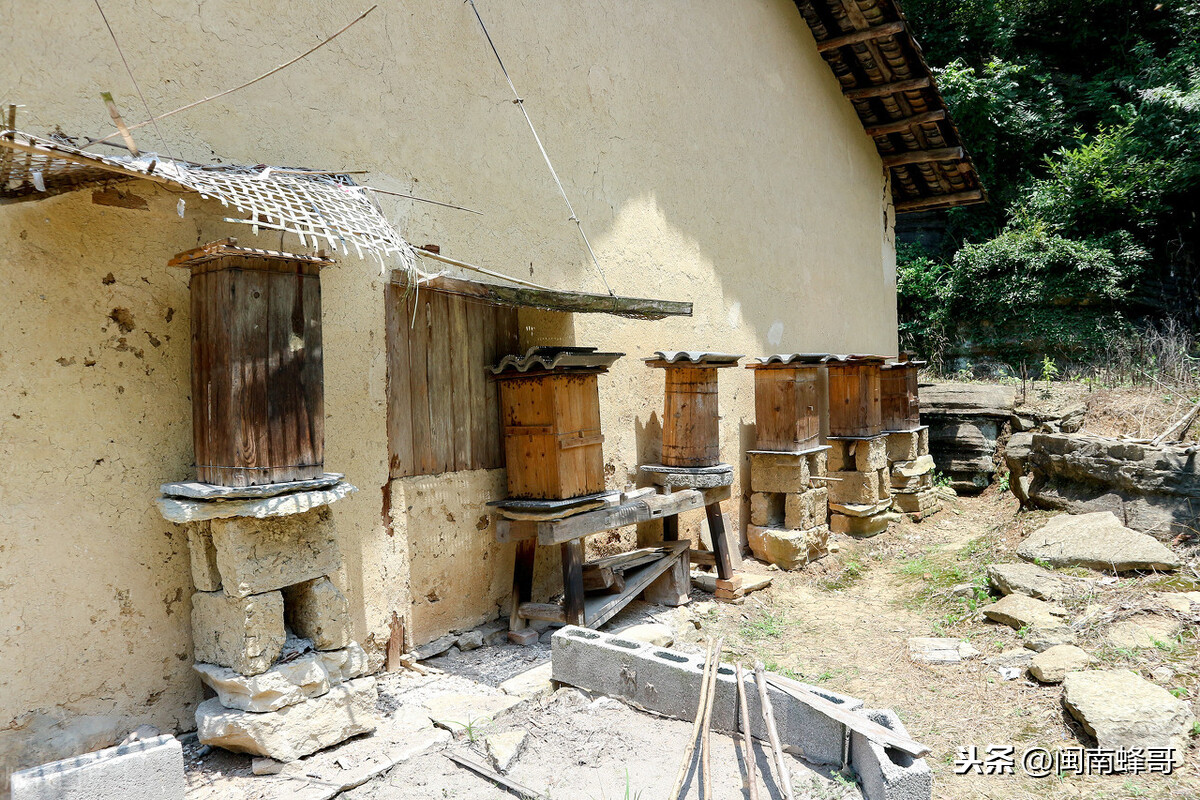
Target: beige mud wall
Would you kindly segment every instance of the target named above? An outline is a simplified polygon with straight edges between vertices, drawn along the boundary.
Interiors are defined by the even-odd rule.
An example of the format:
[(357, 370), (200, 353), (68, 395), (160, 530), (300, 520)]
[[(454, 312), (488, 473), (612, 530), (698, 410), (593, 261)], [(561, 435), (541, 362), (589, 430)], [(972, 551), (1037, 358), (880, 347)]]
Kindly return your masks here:
[[(896, 352), (894, 262), (880, 161), (790, 0), (541, 3), (480, 0), (479, 7), (585, 225), (610, 283), (619, 294), (693, 300), (694, 317), (656, 322), (525, 313), (524, 342), (576, 341), (630, 353), (601, 383), (609, 479), (615, 488), (633, 480), (636, 464), (655, 455), (662, 377), (636, 360), (657, 348), (709, 348), (753, 354), (791, 350)], [(220, 222), (227, 211), (189, 195), (182, 220), (172, 193), (137, 182), (124, 187), (147, 200), (146, 211), (96, 206), (89, 191), (0, 209), (0, 275), (8, 303), (0, 327), (0, 650), (7, 664), (0, 686), (0, 760), (10, 766), (97, 745), (142, 722), (186, 730), (200, 689), (190, 673), (189, 578), (183, 532), (158, 519), (151, 505), (158, 483), (188, 477), (191, 465), (186, 280), (164, 262), (177, 251), (229, 234), (253, 243), (243, 227)], [(413, 242), (558, 288), (604, 290), (467, 5), (449, 0), (414, 0), (382, 6), (337, 41), (272, 79), (158, 125), (169, 151), (189, 159), (369, 170), (363, 181), (478, 208), (484, 217), (386, 197), (383, 208)], [(328, 467), (345, 473), (362, 491), (332, 508), (347, 567), (336, 579), (353, 601), (357, 638), (379, 648), (393, 610), (407, 615), (413, 641), (497, 615), (506, 600), (511, 557), (479, 523), (504, 474), (496, 472), (388, 483), (382, 281), (375, 265), (352, 257), (323, 273)], [(298, 1), (247, 4), (221, 0), (171, 10), (143, 0), (106, 8), (153, 110), (172, 109), (268, 70), (354, 18), (363, 4)], [(21, 103), (20, 128), (96, 135), (110, 131), (98, 92), (112, 90), (131, 120), (143, 117), (107, 33), (91, 6), (16, 0), (0, 8), (0, 101)], [(723, 449), (730, 461), (749, 444), (753, 419), (749, 372), (722, 373)], [(136, 133), (144, 149), (164, 149), (152, 127)], [(438, 497), (452, 497), (449, 520)]]

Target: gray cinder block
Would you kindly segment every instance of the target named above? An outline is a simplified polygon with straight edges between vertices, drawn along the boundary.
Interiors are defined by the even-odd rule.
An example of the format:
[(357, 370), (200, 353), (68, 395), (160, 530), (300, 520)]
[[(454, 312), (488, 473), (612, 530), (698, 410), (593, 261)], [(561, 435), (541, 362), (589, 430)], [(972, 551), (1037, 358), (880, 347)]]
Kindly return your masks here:
[(123, 800), (183, 800), (186, 788), (181, 744), (173, 736), (163, 735), (118, 746), (16, 772), (11, 776), (11, 800), (98, 800), (103, 797)]
[[(552, 679), (592, 692), (608, 695), (661, 715), (693, 721), (700, 696), (704, 657), (630, 641), (606, 633), (567, 625), (552, 637)], [(843, 764), (845, 726), (779, 689), (770, 686), (769, 693), (783, 745), (815, 764)], [(738, 725), (735, 669), (724, 663), (718, 669), (712, 715), (713, 729), (732, 733)], [(767, 735), (752, 670), (744, 672), (751, 735), (766, 741)], [(863, 701), (806, 684), (805, 689), (850, 711), (862, 708)]]
[[(916, 758), (895, 748), (886, 748), (858, 733), (851, 733), (851, 765), (859, 776), (865, 800), (928, 800), (932, 794), (932, 773), (924, 758)], [(872, 710), (860, 709), (859, 713), (875, 722), (901, 734), (908, 735), (898, 716), (891, 710)]]

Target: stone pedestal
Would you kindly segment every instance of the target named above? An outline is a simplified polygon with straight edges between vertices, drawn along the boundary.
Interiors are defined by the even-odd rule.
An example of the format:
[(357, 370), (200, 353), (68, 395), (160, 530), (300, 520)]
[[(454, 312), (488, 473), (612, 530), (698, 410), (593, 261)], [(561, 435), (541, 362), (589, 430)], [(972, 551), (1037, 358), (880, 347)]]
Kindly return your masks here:
[(888, 449), (889, 439), (887, 435), (859, 438), (830, 437), (829, 462), (829, 490), (830, 528), (834, 532), (863, 537), (873, 536), (886, 530), (888, 524), (899, 518), (891, 512), (894, 504), (894, 494), (889, 467)]
[(192, 599), (192, 623), (196, 674), (217, 695), (198, 706), (196, 717), (201, 743), (289, 762), (353, 737), (374, 730), (376, 687), (368, 672), (368, 655), (352, 638), (348, 601), (329, 578), (342, 566), (332, 527), (332, 514), (327, 507), (263, 517), (226, 515), (223, 508), (207, 509), (230, 499), (191, 499), (201, 509), (187, 525), (195, 593)]
[(821, 447), (802, 453), (791, 453), (771, 451), (750, 451), (751, 471), (750, 524), (747, 529), (748, 543), (755, 557), (787, 570), (796, 569), (827, 554), (829, 489), (821, 479), (827, 475), (827, 447)]
[(890, 432), (885, 435), (889, 478), (894, 510), (907, 515), (914, 521), (919, 521), (940, 510), (941, 503), (933, 482), (934, 461), (929, 452), (929, 427), (922, 426), (909, 431)]

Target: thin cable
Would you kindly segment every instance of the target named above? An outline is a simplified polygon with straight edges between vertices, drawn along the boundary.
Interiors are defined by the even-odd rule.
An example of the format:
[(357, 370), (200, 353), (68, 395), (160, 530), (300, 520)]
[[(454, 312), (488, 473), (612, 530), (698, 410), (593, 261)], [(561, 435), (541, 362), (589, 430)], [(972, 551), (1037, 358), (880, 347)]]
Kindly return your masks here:
[(125, 56), (113, 29), (107, 18), (99, 0), (94, 0), (96, 6), (120, 56), (128, 75), (133, 83), (148, 116), (153, 118), (155, 132), (168, 157), (174, 160), (168, 145), (160, 130), (151, 110)]
[(570, 212), (569, 220), (575, 223), (588, 252), (610, 296), (615, 296), (598, 261), (586, 234), (560, 179), (557, 174), (521, 98), (483, 21), (474, 0), (465, 0), (470, 4), (491, 49), (515, 97), (514, 103), (519, 106), (524, 116), (548, 168)]

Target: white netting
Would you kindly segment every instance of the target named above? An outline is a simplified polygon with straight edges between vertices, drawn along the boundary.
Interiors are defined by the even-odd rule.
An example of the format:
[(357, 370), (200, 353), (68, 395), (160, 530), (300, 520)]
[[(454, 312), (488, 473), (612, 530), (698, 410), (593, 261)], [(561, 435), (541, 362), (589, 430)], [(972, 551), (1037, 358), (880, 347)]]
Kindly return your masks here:
[(382, 268), (400, 268), (411, 274), (415, 271), (415, 251), (386, 220), (367, 190), (346, 175), (324, 174), (277, 168), (228, 165), (199, 165), (149, 154), (115, 157), (86, 152), (68, 144), (13, 131), (0, 132), (0, 198), (27, 199), (41, 195), (51, 195), (117, 179), (143, 178), (183, 187), (238, 209), (253, 226), (297, 234), (303, 246), (327, 246), (331, 251), (375, 257)]

